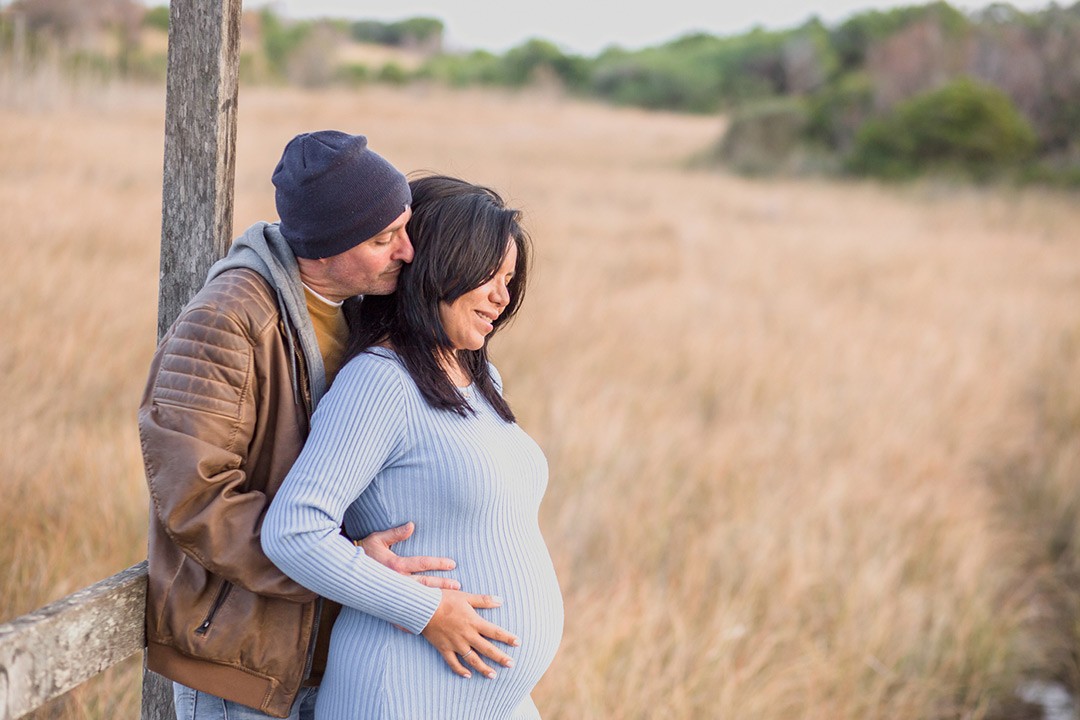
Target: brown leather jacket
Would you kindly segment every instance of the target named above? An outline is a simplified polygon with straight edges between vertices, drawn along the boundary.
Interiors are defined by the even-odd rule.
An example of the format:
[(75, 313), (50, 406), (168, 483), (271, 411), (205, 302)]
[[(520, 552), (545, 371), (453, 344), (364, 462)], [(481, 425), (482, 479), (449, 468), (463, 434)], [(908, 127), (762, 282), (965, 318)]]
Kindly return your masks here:
[(254, 270), (234, 269), (211, 279), (186, 308), (159, 345), (139, 412), (139, 429), (152, 506), (149, 541), (149, 579), (146, 620), (149, 668), (173, 680), (284, 718), (304, 681), (324, 665), (325, 647), (315, 648), (321, 600), (280, 572), (260, 549), (260, 529), (266, 509), (300, 451), (308, 432), (311, 402), (303, 376), (297, 384), (303, 397), (295, 397), (292, 369), (294, 361), (303, 375), (303, 357), (291, 358), (274, 292)]

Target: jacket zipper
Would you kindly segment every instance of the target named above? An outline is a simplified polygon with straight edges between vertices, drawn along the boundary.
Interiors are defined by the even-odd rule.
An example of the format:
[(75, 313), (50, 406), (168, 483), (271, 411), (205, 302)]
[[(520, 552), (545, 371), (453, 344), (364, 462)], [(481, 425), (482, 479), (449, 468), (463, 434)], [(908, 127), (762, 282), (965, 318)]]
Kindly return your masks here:
[[(293, 355), (298, 372), (298, 377), (292, 378), (300, 391), (306, 414), (309, 420), (313, 412), (310, 384), (307, 378), (308, 373), (305, 358), (301, 348), (299, 337), (293, 332)], [(282, 335), (291, 332), (283, 318), (279, 316), (279, 328)]]
[(194, 632), (199, 635), (204, 635), (209, 631), (215, 615), (224, 603), (226, 598), (231, 590), (232, 584), (226, 581), (222, 585), (202, 624)]

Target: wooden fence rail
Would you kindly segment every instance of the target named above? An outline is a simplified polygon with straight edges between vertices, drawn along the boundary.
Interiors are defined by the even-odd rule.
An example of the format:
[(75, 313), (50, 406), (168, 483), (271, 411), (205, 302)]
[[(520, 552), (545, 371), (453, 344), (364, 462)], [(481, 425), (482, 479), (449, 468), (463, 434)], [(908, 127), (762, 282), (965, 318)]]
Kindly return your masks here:
[(144, 650), (143, 620), (145, 607), (147, 570), (145, 561), (124, 571), (35, 611), (0, 626), (0, 720), (12, 720), (32, 711), (121, 661)]
[[(166, 98), (162, 232), (158, 316), (158, 339), (201, 285), (211, 264), (225, 253), (231, 237), (238, 87), (241, 0), (171, 0)], [(15, 720), (145, 647), (144, 618), (148, 566), (145, 562), (0, 627), (0, 720)], [(150, 671), (143, 672), (141, 720), (173, 719), (171, 683)]]

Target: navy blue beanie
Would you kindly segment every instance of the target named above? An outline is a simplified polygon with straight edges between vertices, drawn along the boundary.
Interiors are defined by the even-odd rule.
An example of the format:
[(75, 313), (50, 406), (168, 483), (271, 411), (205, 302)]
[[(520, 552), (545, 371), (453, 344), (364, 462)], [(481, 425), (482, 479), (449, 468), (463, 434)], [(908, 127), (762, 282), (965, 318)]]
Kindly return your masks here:
[(297, 257), (309, 259), (325, 258), (342, 253), (371, 238), (392, 223), (411, 202), (411, 193), (405, 176), (382, 157), (367, 148), (367, 137), (331, 130), (298, 134), (286, 146), (272, 177), (281, 233)]

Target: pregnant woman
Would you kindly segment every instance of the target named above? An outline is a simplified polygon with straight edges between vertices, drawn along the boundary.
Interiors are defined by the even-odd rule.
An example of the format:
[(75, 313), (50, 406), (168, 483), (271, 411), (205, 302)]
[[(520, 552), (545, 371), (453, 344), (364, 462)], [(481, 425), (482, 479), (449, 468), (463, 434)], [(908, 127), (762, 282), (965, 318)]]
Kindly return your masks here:
[[(509, 209), (495, 192), (451, 177), (433, 176), (412, 180), (413, 214), (407, 228), (416, 252), (412, 264), (403, 268), (396, 295), (366, 298), (351, 331), (349, 359), (316, 412), (307, 444), (271, 505), (261, 532), (264, 551), (283, 571), (308, 588), (344, 605), (332, 633), (330, 655), (315, 709), (319, 720), (539, 718), (529, 694), (552, 660), (562, 635), (562, 598), (536, 516), (547, 482), (547, 463), (539, 447), (522, 431), (502, 394), (501, 378), (487, 359), (488, 339), (518, 311), (525, 285), (528, 243), (516, 210)], [(415, 533), (396, 550), (407, 555), (448, 555), (457, 561), (453, 575), (464, 591), (431, 589), (370, 559), (340, 531), (353, 538), (415, 520)]]

